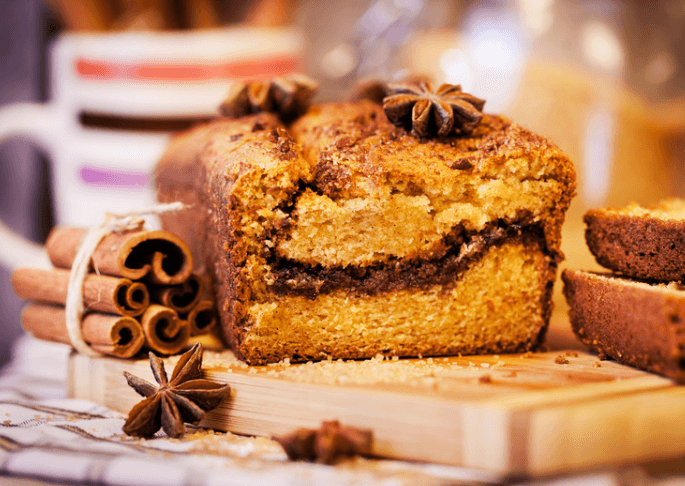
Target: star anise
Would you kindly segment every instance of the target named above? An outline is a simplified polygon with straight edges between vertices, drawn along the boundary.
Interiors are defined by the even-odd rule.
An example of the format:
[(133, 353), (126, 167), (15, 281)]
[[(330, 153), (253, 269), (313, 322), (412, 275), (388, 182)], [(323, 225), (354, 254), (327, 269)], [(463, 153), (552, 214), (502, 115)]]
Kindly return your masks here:
[(236, 118), (251, 114), (262, 112), (275, 112), (283, 119), (288, 120), (298, 116), (307, 110), (318, 87), (318, 83), (303, 74), (292, 74), (282, 77), (277, 77), (267, 80), (253, 80), (245, 82), (236, 82), (232, 85), (226, 99), (219, 108), (222, 115), (231, 118)]
[(203, 418), (205, 413), (217, 407), (230, 392), (230, 387), (225, 384), (219, 384), (202, 378), (202, 346), (197, 344), (179, 358), (169, 381), (162, 360), (153, 353), (149, 353), (151, 366), (154, 378), (160, 386), (156, 386), (127, 372), (123, 372), (129, 385), (145, 399), (133, 407), (122, 429), (128, 435), (142, 437), (152, 437), (161, 427), (169, 437), (179, 438), (185, 434), (185, 422), (196, 424)]
[[(389, 93), (389, 87), (388, 82), (373, 78), (367, 78), (358, 82), (355, 86), (350, 99), (354, 101), (365, 99), (369, 100), (377, 104), (383, 104), (383, 100)], [(423, 82), (430, 82), (429, 76), (418, 74), (410, 74), (396, 81), (403, 84), (417, 84)]]
[(302, 460), (327, 464), (333, 464), (340, 458), (346, 456), (369, 454), (372, 448), (372, 430), (362, 429), (342, 425), (336, 420), (334, 421), (324, 421), (319, 429), (299, 429), (287, 435), (274, 438), (284, 449), (291, 460)]
[(387, 83), (384, 82), (377, 79), (367, 79), (361, 81), (355, 85), (351, 98), (354, 101), (365, 99), (369, 100), (377, 104), (382, 104), (383, 100), (387, 94)]
[(458, 134), (466, 134), (471, 132), (480, 122), (485, 101), (462, 91), (460, 85), (442, 84), (435, 92), (429, 82), (401, 83), (388, 85), (388, 94), (383, 101), (383, 108), (389, 120), (396, 125), (411, 126), (412, 134), (425, 137), (435, 132), (438, 136), (444, 136), (453, 131)]

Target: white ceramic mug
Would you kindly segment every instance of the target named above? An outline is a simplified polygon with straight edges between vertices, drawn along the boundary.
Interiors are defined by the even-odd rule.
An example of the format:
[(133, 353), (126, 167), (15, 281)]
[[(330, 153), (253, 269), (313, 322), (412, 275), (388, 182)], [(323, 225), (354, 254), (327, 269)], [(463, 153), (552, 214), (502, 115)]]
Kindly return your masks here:
[[(48, 155), (52, 166), (54, 203), (57, 223), (66, 225), (91, 226), (100, 223), (105, 211), (121, 213), (149, 206), (154, 203), (154, 192), (150, 182), (150, 172), (166, 146), (170, 132), (164, 130), (148, 131), (138, 128), (140, 120), (199, 120), (214, 115), (231, 82), (236, 79), (269, 77), (302, 70), (304, 43), (301, 34), (292, 29), (231, 28), (225, 29), (177, 32), (148, 32), (62, 35), (50, 48), (50, 102), (43, 104), (21, 103), (0, 108), (0, 141), (20, 137), (35, 141)], [(0, 222), (0, 263), (12, 268), (43, 258), (41, 247), (21, 239)], [(95, 118), (114, 120), (119, 129), (85, 126), (82, 120)]]

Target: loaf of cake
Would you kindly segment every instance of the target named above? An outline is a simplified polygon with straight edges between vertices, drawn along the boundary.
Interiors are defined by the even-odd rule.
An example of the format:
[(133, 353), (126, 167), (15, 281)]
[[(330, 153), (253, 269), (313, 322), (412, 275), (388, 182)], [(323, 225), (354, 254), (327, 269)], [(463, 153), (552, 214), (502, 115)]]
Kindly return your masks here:
[(685, 383), (685, 287), (677, 283), (646, 283), (611, 274), (601, 274), (567, 269), (562, 272), (564, 292), (570, 308), (569, 314), (573, 330), (583, 343), (602, 357), (612, 358), (619, 362), (669, 377), (680, 383)]
[(542, 342), (551, 310), (551, 294), (561, 253), (560, 232), (565, 212), (575, 192), (575, 172), (569, 159), (549, 141), (497, 115), (485, 115), (470, 133), (452, 133), (435, 137), (419, 136), (413, 128), (393, 125), (380, 104), (362, 100), (315, 105), (287, 124), (272, 113), (243, 114), (232, 119), (220, 119), (177, 137), (158, 165), (155, 177), (160, 201), (180, 200), (194, 205), (190, 210), (165, 217), (164, 228), (191, 239), (189, 246), (204, 258), (204, 270), (213, 277), (224, 337), (239, 357), (253, 365), (288, 360), (293, 361), (369, 358), (379, 354), (404, 357), (530, 351)]
[(685, 201), (680, 199), (667, 199), (649, 208), (644, 208), (634, 203), (619, 209), (598, 209), (589, 211), (584, 217), (586, 225), (586, 239), (588, 246), (600, 265), (611, 270), (633, 278), (661, 281), (685, 281)]

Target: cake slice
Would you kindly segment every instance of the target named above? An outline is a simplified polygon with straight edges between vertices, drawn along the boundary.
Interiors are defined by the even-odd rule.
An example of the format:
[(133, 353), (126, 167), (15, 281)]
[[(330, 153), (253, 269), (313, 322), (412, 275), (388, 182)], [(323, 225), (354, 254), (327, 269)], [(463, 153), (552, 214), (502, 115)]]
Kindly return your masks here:
[(567, 269), (563, 271), (564, 293), (570, 307), (569, 314), (573, 330), (583, 343), (603, 357), (608, 357), (622, 363), (669, 377), (680, 383), (685, 383), (685, 287), (676, 283), (649, 284), (610, 274), (601, 274)]
[[(551, 293), (561, 252), (560, 231), (565, 212), (575, 191), (575, 172), (569, 159), (551, 142), (500, 117), (486, 114), (472, 133), (424, 140), (389, 122), (381, 106), (368, 101), (316, 105), (287, 127), (273, 114), (261, 113), (213, 122), (201, 130), (201, 144), (188, 135), (159, 164), (156, 180), (160, 200), (196, 200), (202, 211), (176, 215), (169, 231), (180, 230), (201, 244), (206, 254), (206, 270), (214, 276), (224, 337), (241, 358), (254, 365), (288, 359), (295, 361), (366, 358), (380, 354), (396, 356), (430, 356), (475, 353), (501, 353), (531, 350), (542, 341), (551, 310)], [(173, 164), (185, 165), (197, 162), (195, 181), (178, 181)], [(204, 234), (187, 231), (202, 223)], [(189, 192), (175, 191), (179, 184), (189, 188)], [(176, 160), (182, 152), (187, 162)]]
[(680, 199), (669, 199), (649, 208), (644, 208), (634, 203), (620, 209), (598, 209), (589, 211), (583, 218), (587, 226), (585, 235), (588, 246), (599, 264), (611, 270), (633, 278), (661, 281), (685, 281), (685, 201)]

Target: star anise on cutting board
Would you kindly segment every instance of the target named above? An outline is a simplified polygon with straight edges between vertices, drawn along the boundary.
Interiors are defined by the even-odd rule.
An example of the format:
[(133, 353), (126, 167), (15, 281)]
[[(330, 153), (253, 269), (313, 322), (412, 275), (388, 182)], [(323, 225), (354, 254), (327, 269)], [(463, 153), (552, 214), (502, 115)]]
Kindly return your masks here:
[(306, 111), (309, 106), (314, 95), (318, 88), (318, 83), (307, 76), (300, 74), (291, 74), (286, 76), (263, 80), (254, 80), (243, 82), (236, 82), (232, 85), (226, 98), (220, 107), (221, 115), (231, 118), (236, 118), (260, 112), (275, 112), (284, 120), (289, 120), (298, 116)]
[(133, 407), (122, 429), (128, 435), (142, 437), (152, 437), (161, 427), (169, 437), (178, 438), (185, 434), (185, 423), (197, 424), (203, 417), (205, 413), (217, 407), (230, 392), (230, 386), (221, 384), (202, 378), (202, 363), (203, 353), (201, 344), (197, 344), (187, 352), (181, 356), (169, 380), (165, 370), (163, 360), (150, 351), (150, 365), (158, 387), (127, 372), (123, 372), (129, 385), (145, 399)]
[(430, 82), (425, 81), (416, 83), (397, 83), (388, 85), (388, 94), (383, 100), (383, 107), (387, 117), (394, 125), (410, 127), (412, 134), (425, 137), (435, 134), (439, 136), (445, 136), (452, 132), (459, 134), (469, 134), (480, 122), (485, 101), (470, 94), (463, 92), (460, 85), (443, 84), (435, 91)]
[(372, 431), (368, 429), (359, 429), (354, 427), (342, 425), (336, 420), (334, 421), (323, 421), (319, 429), (298, 429), (293, 432), (283, 436), (273, 437), (284, 449), (290, 460), (302, 460), (326, 464), (333, 464), (339, 459), (346, 456), (370, 454), (372, 447)]

